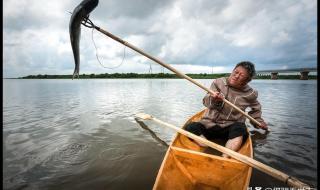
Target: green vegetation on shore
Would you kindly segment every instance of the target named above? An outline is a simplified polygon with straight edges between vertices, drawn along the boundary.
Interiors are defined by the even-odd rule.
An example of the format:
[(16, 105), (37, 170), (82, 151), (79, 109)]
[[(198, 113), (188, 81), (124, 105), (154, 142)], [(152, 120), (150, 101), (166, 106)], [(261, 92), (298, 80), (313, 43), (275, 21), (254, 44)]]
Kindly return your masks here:
[[(102, 74), (83, 74), (79, 75), (79, 78), (84, 79), (90, 79), (97, 78), (95, 79), (104, 78), (181, 78), (176, 75), (177, 74), (162, 73), (148, 74), (128, 73), (116, 73), (108, 74), (110, 73), (106, 73)], [(31, 75), (23, 77), (20, 77), (20, 79), (65, 79), (72, 78), (72, 75), (44, 75), (38, 74), (40, 75)], [(211, 78), (215, 78), (224, 76), (228, 76), (230, 74), (225, 73), (221, 74), (209, 74), (203, 73), (205, 74), (187, 74), (189, 77), (194, 78), (206, 78), (210, 79)]]
[[(112, 78), (171, 78), (175, 79), (176, 78), (181, 78), (176, 75), (177, 74), (161, 73), (149, 74), (127, 73), (113, 73), (111, 74), (106, 73), (102, 74), (82, 74), (78, 77), (81, 79), (91, 79)], [(73, 75), (51, 75), (43, 74), (45, 75), (38, 74), (40, 75), (30, 75), (23, 77), (19, 77), (19, 79), (71, 79)], [(225, 76), (229, 76), (229, 73), (215, 74), (199, 73), (201, 74), (185, 74), (188, 76), (195, 79), (208, 79), (217, 78)], [(300, 79), (300, 75), (278, 75), (278, 79)], [(271, 75), (264, 75), (262, 76), (258, 75), (254, 78), (257, 79), (271, 79)], [(309, 79), (317, 79), (317, 75), (311, 75), (310, 74)]]

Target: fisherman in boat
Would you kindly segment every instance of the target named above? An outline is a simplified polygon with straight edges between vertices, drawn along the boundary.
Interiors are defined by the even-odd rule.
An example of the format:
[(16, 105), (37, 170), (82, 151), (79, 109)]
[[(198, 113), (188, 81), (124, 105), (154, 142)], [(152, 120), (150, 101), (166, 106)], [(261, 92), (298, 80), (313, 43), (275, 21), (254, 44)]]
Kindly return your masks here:
[[(230, 106), (224, 104), (223, 98), (225, 98), (232, 103), (244, 111), (249, 107), (251, 110), (247, 113), (259, 122), (259, 126), (251, 122), (252, 125), (256, 128), (260, 128), (266, 130), (269, 128), (262, 118), (261, 105), (257, 99), (258, 95), (257, 91), (251, 88), (248, 84), (255, 75), (255, 67), (253, 63), (244, 60), (236, 65), (229, 77), (225, 77), (214, 79), (210, 88), (214, 93), (213, 95), (209, 93), (203, 98), (203, 104), (208, 108), (199, 122), (193, 122), (187, 125), (185, 129), (190, 132), (209, 140), (221, 138), (226, 140), (226, 147), (234, 151), (238, 151), (241, 147), (242, 143), (247, 139), (248, 135), (245, 123), (246, 117), (242, 114)], [(207, 146), (199, 142), (196, 142), (201, 146)], [(229, 156), (223, 153), (222, 156), (228, 158)]]

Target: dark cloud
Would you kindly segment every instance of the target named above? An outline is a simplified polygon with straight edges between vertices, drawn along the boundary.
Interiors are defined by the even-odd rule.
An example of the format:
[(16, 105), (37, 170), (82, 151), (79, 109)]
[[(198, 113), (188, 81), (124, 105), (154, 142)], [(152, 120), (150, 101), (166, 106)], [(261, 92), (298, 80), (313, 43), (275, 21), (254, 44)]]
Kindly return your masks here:
[(131, 19), (133, 18), (142, 20), (147, 18), (157, 13), (166, 7), (171, 5), (174, 1), (166, 0), (159, 1), (151, 0), (116, 0), (118, 1), (110, 0), (106, 0), (104, 1), (100, 1), (100, 3), (93, 14), (97, 17), (101, 19), (117, 19), (121, 17), (123, 17)]
[[(275, 0), (266, 1), (260, 0), (227, 1), (209, 0), (194, 1), (190, 0), (159, 1), (149, 0), (100, 0), (98, 7), (92, 12), (90, 17), (95, 24), (132, 44), (169, 64), (202, 66), (230, 68), (239, 61), (248, 60), (255, 62), (258, 69), (274, 69), (285, 67), (316, 67), (317, 63), (317, 32), (316, 2), (312, 0), (301, 1), (283, 0), (279, 1)], [(70, 16), (68, 12), (72, 10), (82, 1), (78, 0), (62, 1), (5, 0), (4, 5), (4, 55), (5, 73), (18, 74), (20, 68), (24, 73), (31, 72), (49, 71), (48, 68), (54, 67), (64, 73), (72, 71), (74, 65), (70, 45), (68, 28)], [(92, 72), (96, 68), (88, 63), (96, 62), (95, 49), (91, 41), (91, 34), (90, 29), (83, 29), (80, 45), (82, 58), (81, 71), (85, 72), (88, 68)], [(99, 42), (100, 55), (107, 59), (106, 62), (117, 62), (123, 58), (123, 49), (106, 37), (95, 33), (95, 40)], [(137, 62), (143, 64), (138, 67), (128, 65), (128, 72), (136, 72), (151, 61), (137, 58), (138, 54), (127, 49), (126, 62), (131, 63)]]
[(29, 29), (37, 29), (46, 27), (51, 22), (52, 24), (52, 20), (47, 20), (43, 17), (35, 17), (34, 15), (30, 14), (27, 13), (18, 17), (8, 17), (4, 19), (4, 28), (9, 31), (7, 32), (17, 31), (21, 31)]
[(7, 47), (15, 47), (20, 45), (20, 43), (8, 42), (9, 43), (5, 42), (3, 45)]

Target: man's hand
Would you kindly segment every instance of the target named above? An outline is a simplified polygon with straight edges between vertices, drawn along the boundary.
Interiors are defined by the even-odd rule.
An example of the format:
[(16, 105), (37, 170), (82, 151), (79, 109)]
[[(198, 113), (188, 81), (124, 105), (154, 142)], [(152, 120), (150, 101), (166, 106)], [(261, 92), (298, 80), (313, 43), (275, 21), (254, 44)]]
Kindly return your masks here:
[(260, 122), (260, 125), (258, 127), (264, 130), (268, 130), (268, 127), (266, 123), (264, 122)]
[(216, 101), (223, 101), (224, 97), (225, 96), (221, 93), (217, 91), (214, 91), (212, 95), (211, 93), (210, 96)]

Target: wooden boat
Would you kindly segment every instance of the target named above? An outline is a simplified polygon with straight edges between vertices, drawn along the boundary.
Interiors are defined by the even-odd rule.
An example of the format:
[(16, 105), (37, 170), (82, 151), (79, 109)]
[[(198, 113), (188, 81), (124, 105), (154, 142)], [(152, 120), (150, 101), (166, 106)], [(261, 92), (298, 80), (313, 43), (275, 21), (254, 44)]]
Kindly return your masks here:
[[(252, 168), (246, 164), (243, 163), (232, 158), (224, 158), (218, 155), (209, 154), (204, 152), (205, 148), (199, 146), (187, 137), (181, 134), (178, 134), (172, 142), (167, 151), (157, 176), (153, 189), (156, 190), (167, 190), (171, 189), (188, 190), (197, 189), (195, 190), (205, 189), (209, 189), (213, 190), (217, 189), (224, 190), (247, 190), (251, 178)], [(253, 157), (252, 141), (249, 134), (249, 136), (238, 152), (249, 157)], [(189, 119), (184, 126), (190, 122), (200, 120), (205, 110), (203, 110)]]

